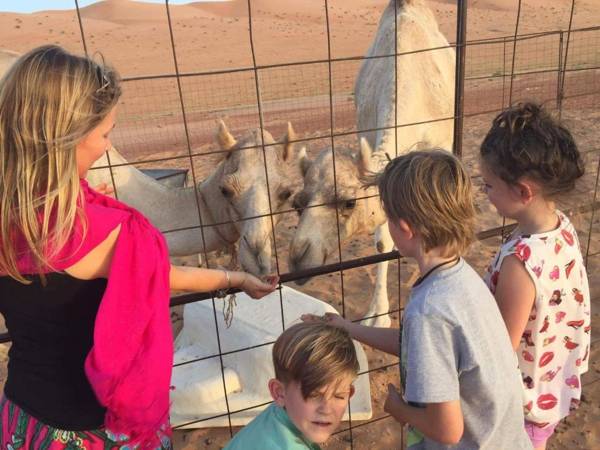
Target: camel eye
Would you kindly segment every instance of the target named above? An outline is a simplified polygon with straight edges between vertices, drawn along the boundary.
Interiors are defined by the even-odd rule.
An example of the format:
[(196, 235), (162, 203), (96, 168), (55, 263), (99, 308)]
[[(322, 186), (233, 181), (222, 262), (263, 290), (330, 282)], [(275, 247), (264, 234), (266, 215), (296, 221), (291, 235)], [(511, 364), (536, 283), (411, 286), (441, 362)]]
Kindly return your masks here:
[(354, 199), (349, 199), (351, 200), (346, 200), (344, 203), (344, 208), (347, 209), (354, 209), (356, 205), (356, 200)]
[(222, 194), (224, 197), (229, 199), (233, 197), (234, 193), (231, 189), (225, 186), (221, 186), (220, 190)]
[(296, 211), (300, 216), (307, 204), (306, 197), (307, 196), (302, 193), (300, 193), (293, 197), (292, 206)]
[(288, 200), (291, 197), (292, 193), (289, 189), (285, 189), (279, 193), (278, 197), (281, 202)]

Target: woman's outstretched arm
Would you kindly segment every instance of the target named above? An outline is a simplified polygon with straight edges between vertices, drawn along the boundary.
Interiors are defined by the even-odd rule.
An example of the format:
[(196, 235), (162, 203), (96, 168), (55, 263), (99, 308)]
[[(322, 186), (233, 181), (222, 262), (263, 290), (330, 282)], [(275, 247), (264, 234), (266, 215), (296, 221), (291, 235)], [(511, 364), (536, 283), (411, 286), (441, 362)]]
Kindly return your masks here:
[(172, 265), (170, 272), (170, 287), (174, 290), (183, 290), (201, 292), (206, 292), (215, 291), (220, 289), (237, 288), (241, 289), (253, 298), (260, 298), (271, 292), (276, 288), (278, 280), (278, 276), (270, 276), (260, 279), (247, 272), (233, 271), (229, 271), (218, 269), (210, 269)]

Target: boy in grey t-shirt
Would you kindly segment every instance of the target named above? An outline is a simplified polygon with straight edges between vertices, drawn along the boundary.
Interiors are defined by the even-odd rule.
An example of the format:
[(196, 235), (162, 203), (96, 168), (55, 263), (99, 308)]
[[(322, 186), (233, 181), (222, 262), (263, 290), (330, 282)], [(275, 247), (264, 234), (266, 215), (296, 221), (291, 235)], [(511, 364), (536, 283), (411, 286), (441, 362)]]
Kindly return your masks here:
[[(409, 425), (408, 449), (532, 449), (531, 444), (523, 428), (520, 379), (516, 359), (503, 321), (493, 297), (481, 279), (461, 257), (474, 236), (474, 212), (470, 179), (459, 160), (445, 150), (413, 151), (394, 159), (375, 179), (388, 220), (389, 231), (400, 253), (416, 260), (422, 277), (414, 284), (403, 318), (401, 330), (368, 327), (352, 323), (334, 314), (327, 314), (324, 319), (348, 330), (353, 338), (389, 353), (398, 354), (398, 341), (401, 337), (401, 379), (404, 395), (400, 395), (394, 386), (390, 384), (384, 409), (400, 423)], [(303, 320), (316, 320), (315, 316), (305, 315)]]

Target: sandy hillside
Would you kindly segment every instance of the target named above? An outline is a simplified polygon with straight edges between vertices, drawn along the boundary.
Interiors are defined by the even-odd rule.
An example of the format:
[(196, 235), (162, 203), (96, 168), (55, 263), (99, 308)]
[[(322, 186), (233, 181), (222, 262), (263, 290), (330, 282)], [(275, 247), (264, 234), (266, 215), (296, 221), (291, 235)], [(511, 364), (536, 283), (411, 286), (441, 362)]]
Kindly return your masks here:
[[(169, 73), (174, 70), (165, 5), (148, 4), (126, 0), (105, 0), (80, 9), (89, 51), (99, 50), (127, 76)], [(224, 4), (209, 4), (195, 3), (169, 6), (181, 72), (248, 66), (253, 62), (248, 38), (248, 13), (246, 0), (235, 0)], [(326, 27), (323, 1), (284, 2), (277, 0), (259, 0), (251, 2), (256, 58), (259, 65), (322, 59), (327, 57)], [(82, 44), (75, 11), (47, 11), (30, 14), (0, 13), (0, 41), (4, 48), (21, 52), (35, 45), (56, 42), (75, 50), (82, 50)], [(365, 52), (386, 1), (346, 0), (331, 0), (329, 4), (331, 51), (333, 57), (359, 56)], [(512, 35), (515, 30), (517, 1), (482, 0), (470, 2), (467, 28), (469, 40)], [(519, 32), (525, 33), (568, 28), (570, 2), (565, 0), (531, 0), (523, 2)], [(429, 2), (443, 31), (451, 42), (456, 38), (455, 1), (439, 0)], [(578, 0), (572, 26), (579, 28), (596, 24), (597, 15), (593, 0)]]
[[(184, 130), (177, 82), (173, 78), (127, 80), (113, 143), (133, 162), (162, 157), (179, 158), (150, 165), (194, 169), (199, 179), (208, 175), (221, 157), (213, 153), (215, 120), (223, 117), (236, 137), (259, 123), (253, 70), (182, 78), (181, 84), (188, 121), (188, 137)], [(251, 0), (252, 33), (256, 65), (264, 66), (295, 62), (322, 61), (314, 64), (264, 68), (258, 72), (265, 126), (277, 140), (283, 136), (287, 120), (292, 121), (300, 137), (313, 139), (305, 143), (311, 157), (330, 144), (329, 78), (327, 29), (323, 0)], [(129, 0), (104, 0), (80, 9), (88, 53), (101, 52), (126, 78), (175, 73), (175, 65), (165, 5), (140, 3)], [(222, 3), (192, 3), (169, 7), (179, 72), (184, 74), (253, 67), (253, 58), (248, 26), (249, 13), (246, 0)], [(466, 82), (464, 136), (464, 158), (476, 184), (480, 182), (475, 156), (478, 146), (493, 115), (482, 113), (506, 105), (509, 77), (497, 76), (510, 70), (512, 45), (497, 44), (470, 47), (467, 52), (467, 75), (479, 78)], [(565, 89), (572, 97), (565, 100), (563, 117), (571, 128), (587, 158), (589, 170), (576, 193), (561, 206), (565, 208), (591, 202), (600, 153), (600, 70), (581, 70), (566, 76)], [(84, 50), (77, 16), (74, 10), (18, 14), (1, 11), (7, 7), (0, 3), (0, 71), (14, 52), (21, 53), (40, 44), (56, 43), (76, 52)], [(350, 58), (366, 53), (387, 0), (329, 0), (328, 8), (331, 58)], [(600, 448), (600, 349), (597, 342), (592, 346), (590, 371), (584, 378), (584, 399), (581, 409), (561, 425), (548, 448), (555, 450)], [(520, 42), (515, 59), (515, 70), (550, 69), (541, 75), (515, 77), (513, 99), (530, 98), (555, 102), (559, 34)], [(375, 277), (374, 266), (345, 271), (343, 296), (339, 273), (317, 277), (300, 289), (341, 309), (342, 297), (349, 318), (358, 319), (365, 313)], [(469, 41), (514, 35), (518, 1), (470, 0), (467, 29)], [(356, 130), (352, 91), (360, 61), (344, 60), (331, 63), (335, 132)], [(571, 0), (522, 0), (519, 34), (568, 29)], [(389, 418), (351, 430), (355, 449), (394, 449), (402, 446), (398, 428)], [(395, 359), (366, 348), (370, 367), (393, 366), (370, 373), (374, 418), (381, 417), (387, 382), (399, 382)], [(572, 34), (569, 68), (580, 69), (600, 66), (600, 31)], [(228, 428), (174, 432), (177, 449), (220, 449), (230, 436)], [(592, 290), (594, 331), (600, 324), (600, 217), (595, 213), (589, 263)], [(391, 310), (397, 310), (405, 299), (414, 267), (405, 261), (389, 264)], [(452, 0), (427, 0), (449, 42), (456, 40), (456, 2)], [(286, 253), (297, 222), (295, 212), (286, 213), (277, 227), (277, 244), (281, 273), (287, 272)], [(600, 25), (599, 0), (576, 0), (573, 29)], [(481, 272), (498, 245), (497, 238), (474, 244), (468, 260)], [(372, 236), (360, 236), (343, 245), (343, 260), (373, 254)], [(477, 195), (480, 231), (501, 224), (482, 194)], [(586, 243), (592, 214), (586, 213), (575, 217), (580, 239)], [(350, 449), (348, 430), (334, 436), (327, 449)], [(354, 134), (335, 139), (336, 146), (357, 147)], [(0, 346), (0, 361), (6, 362), (6, 346)], [(0, 379), (4, 380), (5, 364), (0, 364)], [(398, 325), (398, 313), (392, 314), (393, 324)], [(187, 137), (194, 157), (189, 159)], [(215, 256), (211, 263), (225, 261)]]

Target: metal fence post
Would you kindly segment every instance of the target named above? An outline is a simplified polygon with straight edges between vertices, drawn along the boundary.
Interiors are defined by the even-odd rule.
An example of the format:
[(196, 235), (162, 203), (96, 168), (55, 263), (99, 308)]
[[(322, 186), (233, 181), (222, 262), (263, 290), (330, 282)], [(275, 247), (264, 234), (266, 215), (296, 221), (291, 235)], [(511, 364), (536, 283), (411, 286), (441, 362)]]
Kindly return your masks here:
[(556, 106), (559, 111), (562, 109), (562, 79), (564, 76), (563, 67), (563, 48), (564, 32), (561, 30), (559, 34), (558, 62), (557, 73), (557, 85), (556, 102)]
[(453, 153), (458, 157), (462, 156), (463, 123), (464, 109), (464, 87), (465, 65), (466, 41), (467, 15), (467, 0), (458, 0), (457, 25), (456, 50), (455, 85), (454, 133), (453, 148)]

